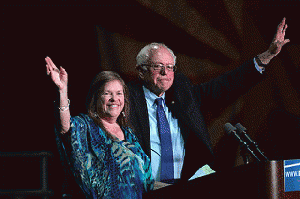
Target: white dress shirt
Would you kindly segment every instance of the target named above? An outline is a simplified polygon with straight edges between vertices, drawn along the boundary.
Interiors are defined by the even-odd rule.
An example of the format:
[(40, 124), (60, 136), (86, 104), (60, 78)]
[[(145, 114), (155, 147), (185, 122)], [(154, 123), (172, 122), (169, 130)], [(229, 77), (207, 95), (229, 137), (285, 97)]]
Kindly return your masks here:
[[(148, 113), (149, 115), (150, 133), (151, 161), (152, 173), (153, 177), (156, 181), (160, 181), (161, 159), (161, 146), (158, 129), (157, 123), (157, 119), (156, 114), (157, 106), (155, 102), (155, 98), (160, 98), (150, 91), (150, 90), (143, 86), (144, 93), (146, 98)], [(178, 123), (178, 119), (174, 118), (169, 110), (167, 106), (165, 106), (164, 100), (163, 107), (166, 114), (166, 117), (169, 123), (170, 127), (172, 143), (173, 150), (174, 172), (174, 178), (179, 179), (181, 175), (181, 171), (183, 166), (184, 154), (185, 156), (184, 142), (183, 138), (180, 132), (180, 129)], [(197, 171), (191, 179), (209, 174), (214, 172), (207, 164)], [(161, 97), (165, 100), (165, 94)]]

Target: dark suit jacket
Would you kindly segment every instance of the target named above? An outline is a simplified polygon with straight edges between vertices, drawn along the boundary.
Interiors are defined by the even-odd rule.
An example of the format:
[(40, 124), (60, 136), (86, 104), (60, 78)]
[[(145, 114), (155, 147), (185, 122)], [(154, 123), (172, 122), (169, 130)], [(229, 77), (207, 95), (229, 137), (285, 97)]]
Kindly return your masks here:
[[(214, 160), (214, 156), (207, 128), (202, 114), (202, 110), (216, 108), (232, 103), (241, 95), (247, 92), (253, 86), (261, 80), (264, 76), (257, 71), (254, 65), (253, 60), (249, 60), (240, 67), (234, 70), (208, 82), (198, 85), (194, 85), (183, 75), (179, 73), (175, 73), (174, 82), (172, 86), (166, 93), (166, 103), (173, 116), (178, 119), (185, 146), (185, 156), (183, 168), (181, 175), (181, 180), (187, 180), (201, 167), (206, 164), (211, 164)], [(130, 95), (130, 120), (132, 124), (141, 145), (146, 154), (151, 158), (150, 147), (150, 131), (147, 107), (141, 81), (136, 81), (128, 84)]]

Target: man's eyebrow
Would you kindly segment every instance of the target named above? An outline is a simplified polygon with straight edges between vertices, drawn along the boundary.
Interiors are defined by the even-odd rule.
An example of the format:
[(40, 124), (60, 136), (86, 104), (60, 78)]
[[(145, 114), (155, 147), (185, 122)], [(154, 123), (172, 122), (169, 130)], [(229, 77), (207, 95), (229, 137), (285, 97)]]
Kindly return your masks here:
[[(158, 62), (154, 64), (159, 64), (164, 65), (162, 62)], [(174, 65), (170, 63), (168, 64), (165, 65)]]

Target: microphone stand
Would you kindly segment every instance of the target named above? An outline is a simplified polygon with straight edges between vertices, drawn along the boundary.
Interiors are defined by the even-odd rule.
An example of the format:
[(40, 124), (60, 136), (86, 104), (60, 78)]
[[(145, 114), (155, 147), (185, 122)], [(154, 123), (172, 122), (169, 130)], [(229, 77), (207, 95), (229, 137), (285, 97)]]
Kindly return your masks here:
[(245, 131), (247, 130), (246, 128), (239, 123), (238, 122), (235, 126), (237, 129), (237, 133), (241, 135), (241, 137), (243, 137), (249, 148), (254, 149), (251, 151), (256, 151), (261, 158), (262, 156), (262, 159), (267, 161), (269, 160), (258, 147), (258, 144), (251, 139), (247, 134)]
[(249, 164), (249, 159), (247, 153), (247, 147), (243, 146), (241, 146), (241, 155), (243, 159), (244, 164)]
[(234, 136), (240, 143), (242, 155), (243, 160), (245, 164), (248, 164), (249, 162), (249, 160), (247, 156), (246, 155), (246, 150), (248, 150), (256, 160), (260, 162), (261, 160), (259, 158), (250, 147), (248, 143), (244, 141), (242, 137), (241, 138), (235, 130), (237, 130), (237, 128), (233, 126), (229, 123), (226, 123), (225, 126), (225, 131), (229, 134), (231, 134), (231, 132)]

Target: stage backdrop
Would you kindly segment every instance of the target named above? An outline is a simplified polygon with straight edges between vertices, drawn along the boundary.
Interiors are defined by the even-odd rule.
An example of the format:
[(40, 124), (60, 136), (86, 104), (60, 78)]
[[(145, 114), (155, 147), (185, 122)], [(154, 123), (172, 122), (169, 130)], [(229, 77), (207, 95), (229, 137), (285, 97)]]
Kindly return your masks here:
[(50, 56), (57, 66), (63, 66), (69, 74), (69, 97), (71, 101), (71, 114), (76, 115), (81, 112), (85, 112), (85, 100), (91, 80), (99, 72), (105, 70), (116, 70), (127, 82), (137, 78), (135, 58), (140, 49), (145, 45), (152, 42), (163, 42), (173, 50), (177, 57), (177, 68), (196, 84), (205, 82), (237, 67), (242, 63), (265, 51), (273, 39), (277, 26), (285, 16), (288, 26), (286, 37), (292, 41), (284, 47), (281, 54), (274, 58), (266, 70), (267, 78), (229, 106), (217, 111), (204, 113), (213, 145), (219, 159), (231, 166), (242, 164), (237, 143), (226, 136), (223, 126), (229, 121), (233, 124), (240, 123), (247, 128), (249, 135), (258, 142), (269, 157), (276, 157), (276, 152), (268, 141), (274, 135), (281, 135), (294, 139), (294, 127), (288, 133), (283, 130), (276, 131), (277, 127), (284, 127), (290, 120), (286, 117), (270, 121), (274, 112), (279, 110), (295, 118), (300, 117), (299, 88), (299, 22), (299, 1), (253, 1), (231, 0), (203, 1), (175, 0), (128, 0), (126, 1), (62, 1), (56, 5), (49, 1), (37, 1), (33, 4), (20, 4), (6, 3), (3, 10), (3, 29), (2, 94), (2, 134), (0, 151), (10, 152), (17, 151), (52, 151), (55, 155), (48, 171), (53, 173), (49, 180), (57, 181), (59, 162), (53, 129), (53, 102), (55, 98), (55, 88), (46, 73), (44, 57)]

